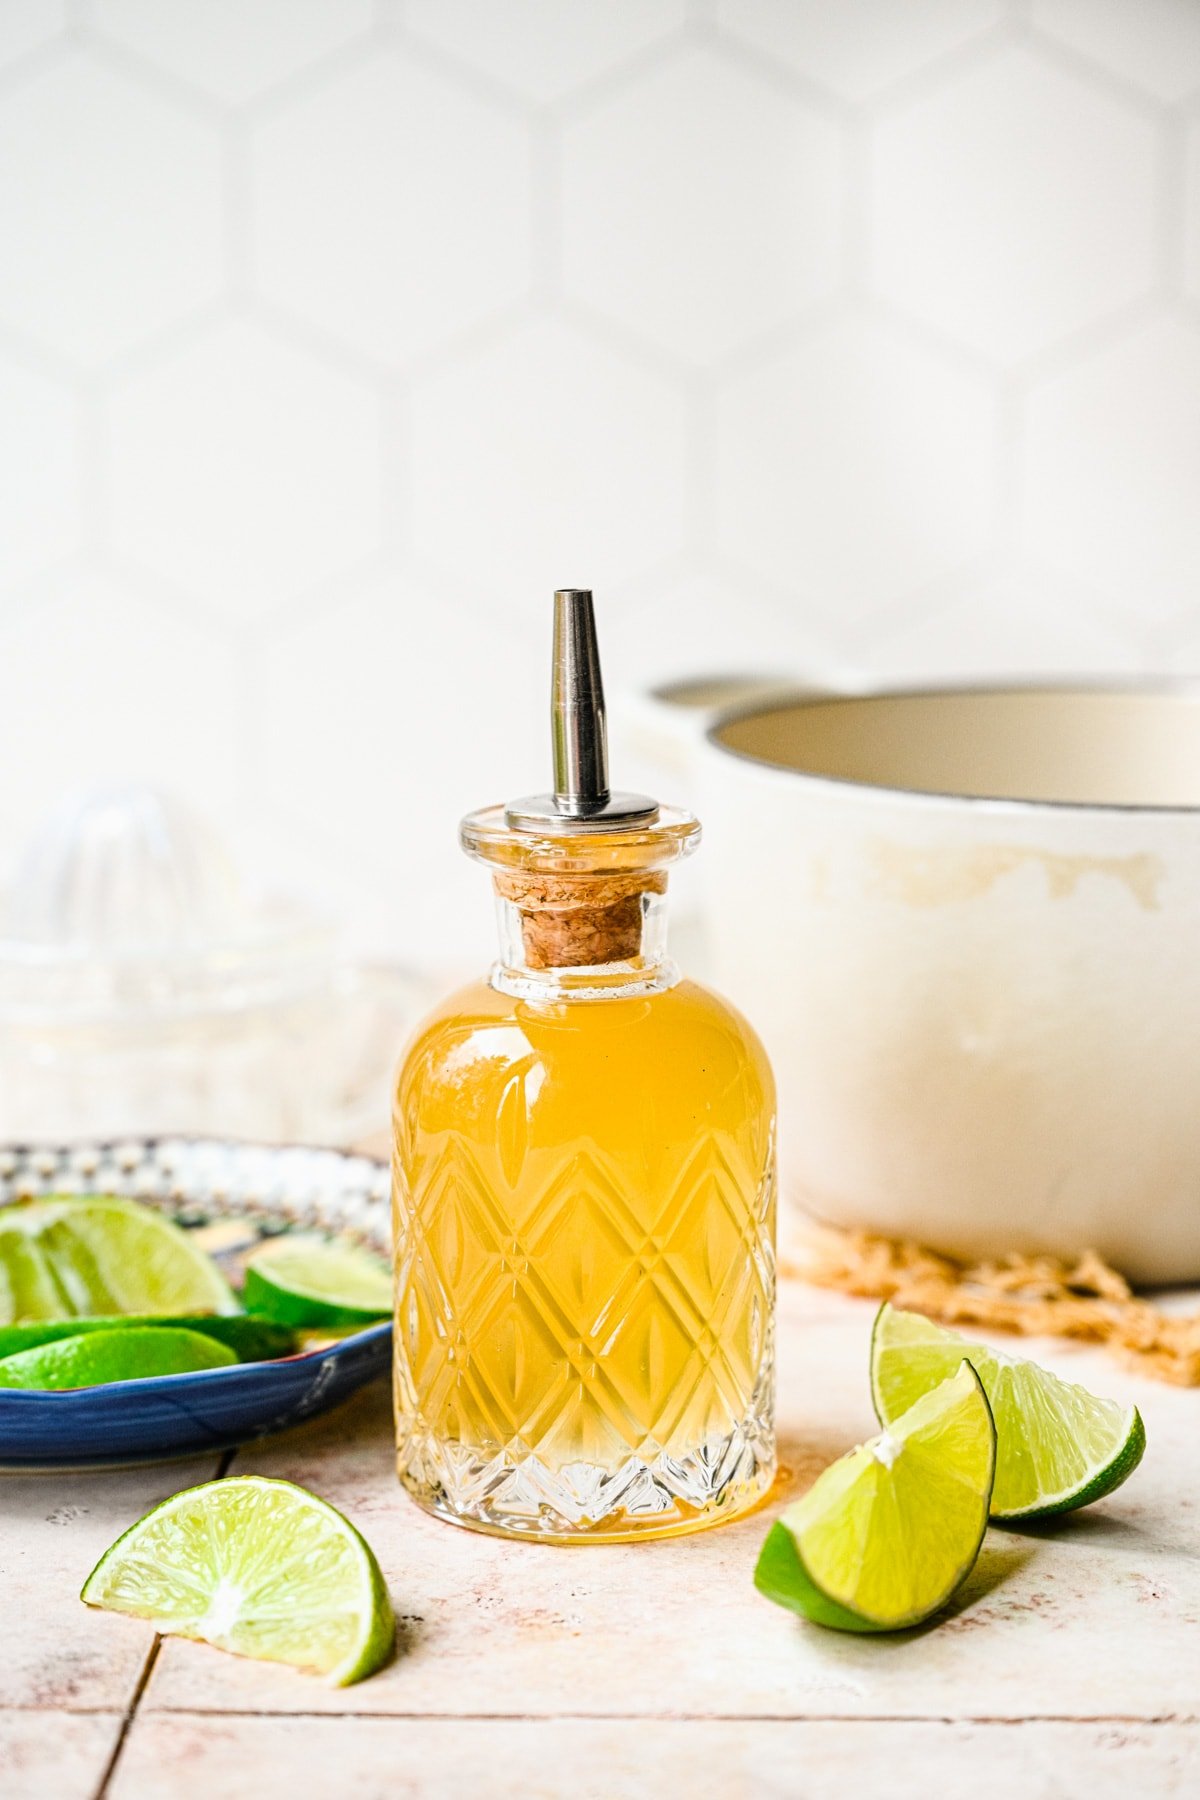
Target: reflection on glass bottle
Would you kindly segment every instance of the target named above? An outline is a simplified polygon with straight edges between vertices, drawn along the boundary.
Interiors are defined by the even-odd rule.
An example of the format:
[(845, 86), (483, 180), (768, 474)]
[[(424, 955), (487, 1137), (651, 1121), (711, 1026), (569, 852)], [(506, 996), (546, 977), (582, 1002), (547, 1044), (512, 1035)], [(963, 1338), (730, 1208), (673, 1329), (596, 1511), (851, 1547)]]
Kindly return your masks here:
[(607, 791), (601, 694), (589, 595), (570, 589), (556, 597), (556, 794), (470, 815), (461, 830), (467, 852), (491, 866), (499, 900), (501, 953), (489, 979), (452, 996), (419, 1029), (406, 1052), (395, 1099), (396, 1395), (399, 1475), (418, 1501), (441, 1516), (483, 1529), (559, 1541), (621, 1539), (689, 1530), (739, 1514), (758, 1499), (773, 1476), (774, 1098), (770, 1069), (754, 1033), (730, 1006), (678, 973), (665, 952), (666, 869), (696, 846), (700, 829), (691, 815)]

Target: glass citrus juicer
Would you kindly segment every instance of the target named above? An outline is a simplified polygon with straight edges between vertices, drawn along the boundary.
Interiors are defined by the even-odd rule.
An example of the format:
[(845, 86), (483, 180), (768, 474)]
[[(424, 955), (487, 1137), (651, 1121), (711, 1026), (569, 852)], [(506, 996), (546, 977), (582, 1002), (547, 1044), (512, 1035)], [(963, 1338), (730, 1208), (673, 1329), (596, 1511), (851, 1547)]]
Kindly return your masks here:
[(604, 702), (591, 593), (571, 588), (556, 593), (552, 709), (555, 791), (474, 812), (460, 826), (464, 850), (491, 869), (499, 919), (499, 955), (489, 975), (448, 998), (415, 1031), (401, 1063), (394, 1103), (395, 1391), (399, 1477), (418, 1503), (442, 1518), (489, 1532), (555, 1542), (627, 1540), (690, 1531), (736, 1516), (754, 1504), (773, 1478), (774, 1086), (757, 1037), (731, 1006), (681, 974), (666, 952), (666, 891), (669, 868), (696, 848), (701, 829), (692, 814), (609, 789)]
[(348, 956), (332, 923), (300, 900), (262, 894), (245, 885), (210, 829), (184, 805), (151, 787), (108, 783), (70, 797), (38, 828), (0, 901), (0, 1140), (73, 1144), (144, 1135), (213, 1135), (283, 1142), (361, 1145), (387, 1124), (387, 1093), (396, 1037), (416, 1015), (416, 983), (401, 970), (364, 964)]

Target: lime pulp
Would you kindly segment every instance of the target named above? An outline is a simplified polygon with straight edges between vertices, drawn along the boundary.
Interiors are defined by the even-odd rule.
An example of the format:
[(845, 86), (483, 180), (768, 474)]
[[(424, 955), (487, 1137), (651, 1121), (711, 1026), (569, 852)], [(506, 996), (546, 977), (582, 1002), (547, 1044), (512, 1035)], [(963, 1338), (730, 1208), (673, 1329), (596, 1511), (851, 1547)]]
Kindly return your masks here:
[(999, 1447), (991, 1516), (998, 1520), (1032, 1519), (1076, 1509), (1109, 1494), (1132, 1474), (1145, 1452), (1145, 1429), (1136, 1407), (1124, 1407), (1056, 1376), (1034, 1363), (971, 1341), (917, 1313), (897, 1310), (885, 1302), (876, 1317), (871, 1347), (871, 1382), (876, 1414), (885, 1426), (941, 1381), (966, 1357), (981, 1379), (994, 1416)]
[(211, 1258), (174, 1223), (150, 1207), (115, 1196), (54, 1196), (0, 1207), (0, 1325), (100, 1314), (180, 1314), (192, 1312), (232, 1313), (239, 1310), (230, 1289)]
[(86, 1604), (151, 1620), (160, 1633), (198, 1639), (235, 1654), (284, 1663), (320, 1674), (335, 1685), (348, 1685), (376, 1671), (389, 1656), (394, 1638), (394, 1616), (380, 1568), (366, 1541), (340, 1512), (307, 1491), (286, 1481), (248, 1476), (228, 1477), (180, 1492), (153, 1509), (110, 1547), (87, 1578), (80, 1596)]
[(950, 1378), (922, 1397), (884, 1432), (848, 1453), (824, 1471), (812, 1488), (773, 1525), (760, 1554), (754, 1582), (765, 1595), (816, 1623), (857, 1633), (896, 1630), (921, 1624), (945, 1604), (975, 1563), (986, 1530), (995, 1466), (996, 1435), (982, 1384), (964, 1361)]
[(390, 1314), (392, 1307), (392, 1277), (386, 1261), (354, 1245), (326, 1241), (308, 1233), (272, 1238), (255, 1249), (246, 1259), (243, 1298), (248, 1311), (298, 1327), (335, 1327), (362, 1325)]

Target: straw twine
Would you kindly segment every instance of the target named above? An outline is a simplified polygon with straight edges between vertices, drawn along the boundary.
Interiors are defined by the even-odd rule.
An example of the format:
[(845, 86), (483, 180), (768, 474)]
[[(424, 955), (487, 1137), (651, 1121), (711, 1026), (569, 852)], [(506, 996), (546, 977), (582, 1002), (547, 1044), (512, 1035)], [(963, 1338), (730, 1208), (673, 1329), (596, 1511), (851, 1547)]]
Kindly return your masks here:
[(965, 1263), (931, 1251), (911, 1241), (898, 1241), (866, 1232), (814, 1227), (793, 1256), (781, 1258), (780, 1270), (815, 1285), (854, 1295), (884, 1299), (952, 1325), (974, 1325), (1026, 1335), (1067, 1337), (1100, 1343), (1129, 1365), (1157, 1379), (1180, 1386), (1200, 1386), (1200, 1313), (1172, 1314), (1134, 1294), (1127, 1281), (1095, 1252), (1087, 1251), (1074, 1260), (1012, 1254), (997, 1260)]

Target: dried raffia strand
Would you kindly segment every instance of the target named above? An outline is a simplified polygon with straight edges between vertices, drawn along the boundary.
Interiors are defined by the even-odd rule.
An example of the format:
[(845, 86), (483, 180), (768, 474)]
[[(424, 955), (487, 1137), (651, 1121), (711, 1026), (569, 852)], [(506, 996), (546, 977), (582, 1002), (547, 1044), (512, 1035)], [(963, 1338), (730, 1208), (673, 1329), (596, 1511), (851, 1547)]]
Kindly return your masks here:
[(1157, 1379), (1180, 1386), (1200, 1386), (1200, 1313), (1173, 1315), (1135, 1296), (1124, 1278), (1092, 1250), (1071, 1261), (1013, 1254), (998, 1260), (964, 1264), (918, 1245), (865, 1232), (815, 1228), (806, 1233), (797, 1258), (780, 1260), (781, 1273), (849, 1294), (888, 1300), (953, 1325), (973, 1325), (1033, 1336), (1059, 1336), (1098, 1342), (1115, 1352), (1123, 1361)]
[(666, 874), (641, 871), (626, 874), (608, 873), (601, 876), (532, 874), (503, 871), (495, 876), (496, 891), (505, 899), (514, 902), (520, 910), (524, 953), (531, 968), (584, 967), (631, 960), (641, 953), (643, 923), (642, 894), (666, 891)]

